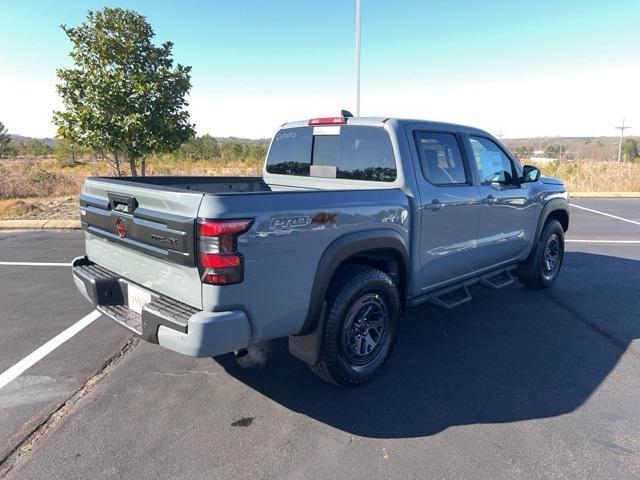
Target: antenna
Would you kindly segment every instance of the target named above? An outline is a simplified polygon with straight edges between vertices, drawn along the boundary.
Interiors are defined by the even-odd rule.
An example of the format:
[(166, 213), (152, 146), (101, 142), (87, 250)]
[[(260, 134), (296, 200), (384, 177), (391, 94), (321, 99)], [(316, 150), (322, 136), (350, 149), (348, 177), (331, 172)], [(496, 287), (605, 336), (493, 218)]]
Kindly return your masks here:
[(622, 126), (616, 127), (613, 128), (620, 130), (620, 136), (618, 154), (617, 162), (619, 163), (621, 160), (622, 147), (624, 135), (624, 130), (627, 129), (632, 128), (629, 126), (625, 126), (625, 118), (623, 118), (622, 121)]

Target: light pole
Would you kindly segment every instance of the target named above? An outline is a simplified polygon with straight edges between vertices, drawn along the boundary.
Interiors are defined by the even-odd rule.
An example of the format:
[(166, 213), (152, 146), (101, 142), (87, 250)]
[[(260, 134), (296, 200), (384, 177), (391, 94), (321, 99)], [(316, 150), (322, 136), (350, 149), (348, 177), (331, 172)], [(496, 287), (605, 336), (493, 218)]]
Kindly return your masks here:
[(614, 127), (620, 130), (620, 136), (617, 161), (619, 164), (621, 160), (622, 144), (623, 144), (624, 130), (630, 128), (630, 126), (625, 126), (625, 119), (623, 118), (622, 122), (622, 126), (618, 127)]
[(355, 40), (356, 58), (356, 116), (360, 116), (360, 62), (361, 54), (360, 56), (361, 46), (360, 19), (361, 15), (361, 0), (356, 0), (356, 36)]

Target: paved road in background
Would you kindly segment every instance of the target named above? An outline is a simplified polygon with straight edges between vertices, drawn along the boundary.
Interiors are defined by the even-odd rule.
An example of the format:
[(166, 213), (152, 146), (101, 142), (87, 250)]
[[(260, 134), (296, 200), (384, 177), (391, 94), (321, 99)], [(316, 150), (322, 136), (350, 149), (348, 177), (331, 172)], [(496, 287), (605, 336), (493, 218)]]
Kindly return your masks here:
[[(381, 377), (365, 387), (350, 390), (334, 388), (313, 376), (303, 363), (288, 355), (286, 340), (271, 342), (254, 356), (266, 362), (242, 369), (230, 354), (216, 359), (189, 359), (146, 343), (135, 346), (67, 411), (23, 454), (8, 477), (34, 478), (338, 478), (487, 478), (640, 478), (640, 243), (584, 243), (580, 240), (640, 241), (640, 199), (576, 199), (575, 205), (630, 219), (635, 224), (574, 207), (568, 241), (565, 263), (556, 285), (548, 291), (531, 291), (517, 283), (498, 292), (475, 286), (473, 301), (448, 312), (427, 305), (410, 311), (403, 320), (396, 348)], [(126, 344), (129, 336), (102, 316), (0, 391), (0, 458), (45, 420)], [(75, 289), (68, 267), (0, 266), (0, 373), (92, 311)], [(81, 233), (32, 232), (0, 235), (0, 262), (68, 262), (83, 251)]]

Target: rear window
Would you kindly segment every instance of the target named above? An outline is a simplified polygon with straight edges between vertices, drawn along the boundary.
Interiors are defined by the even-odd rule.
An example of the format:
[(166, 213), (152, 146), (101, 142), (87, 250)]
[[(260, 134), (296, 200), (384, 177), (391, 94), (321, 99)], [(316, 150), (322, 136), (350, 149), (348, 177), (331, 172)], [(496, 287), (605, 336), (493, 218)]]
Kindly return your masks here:
[(310, 172), (311, 158), (311, 150), (313, 135), (313, 127), (299, 127), (279, 131), (274, 138), (271, 146), (266, 168), (268, 173), (301, 176), (309, 176)]
[(313, 139), (312, 160), (310, 175), (316, 177), (336, 178), (336, 164), (338, 155), (339, 139), (339, 135), (326, 135), (314, 135)]
[(343, 128), (340, 137), (340, 143), (337, 170), (337, 177), (354, 179), (391, 182), (395, 180), (397, 175), (396, 167), (392, 148), (388, 133), (383, 128), (375, 127), (354, 127)]
[(362, 126), (316, 127), (314, 136), (314, 127), (303, 127), (281, 130), (274, 139), (267, 162), (267, 172), (277, 174), (390, 182), (397, 178), (397, 170), (389, 135), (383, 128)]

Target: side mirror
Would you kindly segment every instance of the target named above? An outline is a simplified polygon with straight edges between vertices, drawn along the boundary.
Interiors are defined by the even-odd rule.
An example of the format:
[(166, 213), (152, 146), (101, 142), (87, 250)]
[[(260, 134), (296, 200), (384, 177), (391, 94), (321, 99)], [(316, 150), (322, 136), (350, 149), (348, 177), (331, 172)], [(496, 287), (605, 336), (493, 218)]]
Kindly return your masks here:
[(529, 165), (525, 165), (523, 168), (522, 183), (532, 183), (538, 181), (541, 175), (541, 171), (537, 167)]

